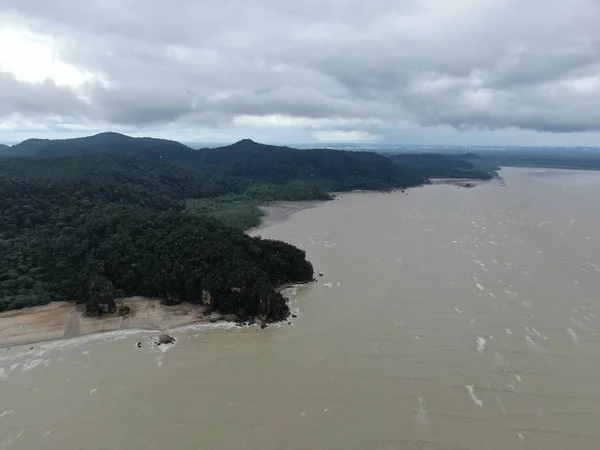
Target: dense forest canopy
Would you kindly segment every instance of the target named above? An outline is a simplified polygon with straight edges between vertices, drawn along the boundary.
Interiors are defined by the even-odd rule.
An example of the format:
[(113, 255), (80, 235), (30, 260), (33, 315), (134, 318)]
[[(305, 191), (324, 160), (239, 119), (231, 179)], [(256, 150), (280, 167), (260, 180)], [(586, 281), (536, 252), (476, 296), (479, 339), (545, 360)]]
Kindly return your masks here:
[(421, 176), (429, 178), (451, 178), (490, 179), (495, 175), (494, 171), (496, 168), (492, 165), (488, 167), (483, 167), (479, 162), (480, 157), (474, 153), (460, 154), (442, 154), (426, 153), (422, 154), (408, 153), (398, 154), (388, 155), (389, 158), (396, 163), (413, 170)]
[(0, 239), (0, 311), (62, 300), (83, 302), (90, 313), (114, 312), (116, 297), (135, 295), (158, 297), (169, 302), (207, 302), (211, 308), (243, 318), (260, 317), (265, 320), (282, 320), (289, 314), (285, 300), (275, 289), (282, 284), (310, 281), (314, 272), (303, 251), (285, 243), (249, 237), (242, 231), (259, 224), (261, 215), (258, 205), (275, 200), (327, 200), (331, 191), (364, 190), (387, 190), (424, 184), (429, 176), (452, 176), (478, 173), (466, 158), (435, 155), (398, 155), (387, 157), (376, 153), (318, 149), (304, 150), (259, 144), (248, 139), (222, 148), (195, 150), (177, 142), (150, 138), (134, 138), (115, 133), (103, 133), (92, 137), (62, 140), (31, 139), (12, 147), (0, 148)]
[(526, 148), (512, 149), (497, 150), (484, 149), (477, 152), (478, 159), (473, 162), (477, 165), (482, 166), (532, 167), (557, 168), (595, 170), (600, 170), (600, 150), (580, 148), (547, 149), (535, 148), (537, 149)]
[(285, 147), (266, 146), (247, 140), (219, 149), (194, 150), (176, 142), (104, 133), (93, 137), (67, 140), (29, 140), (8, 149), (15, 156), (0, 158), (0, 310), (37, 305), (57, 300), (68, 300), (85, 303), (89, 313), (114, 312), (116, 297), (138, 295), (158, 297), (170, 302), (209, 302), (210, 308), (242, 317), (261, 317), (266, 320), (282, 320), (289, 313), (285, 300), (275, 289), (282, 284), (310, 281), (314, 272), (303, 251), (285, 243), (249, 237), (241, 231), (259, 223), (260, 215), (257, 205), (266, 201), (281, 200), (328, 199), (331, 190), (403, 188), (425, 182), (422, 177), (375, 153), (323, 150), (303, 151)]

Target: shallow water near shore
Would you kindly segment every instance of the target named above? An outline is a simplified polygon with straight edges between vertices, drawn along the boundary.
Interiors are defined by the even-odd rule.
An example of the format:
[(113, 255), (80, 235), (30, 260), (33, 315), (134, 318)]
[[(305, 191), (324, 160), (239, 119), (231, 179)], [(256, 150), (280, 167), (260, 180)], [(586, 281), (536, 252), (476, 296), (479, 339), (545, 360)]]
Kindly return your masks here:
[(600, 191), (600, 172), (533, 169), (503, 169), (506, 186), (490, 182), (469, 190), (452, 186), (430, 186), (386, 194), (342, 194), (340, 199), (294, 213), (289, 219), (252, 232), (268, 238), (282, 239), (303, 248), (321, 276), (317, 283), (287, 289), (296, 318), (287, 324), (261, 330), (224, 324), (191, 326), (172, 331), (178, 342), (165, 348), (150, 345), (158, 333), (131, 330), (3, 350), (0, 354), (0, 448), (31, 449), (283, 449), (597, 449), (600, 438), (600, 238), (597, 196)]

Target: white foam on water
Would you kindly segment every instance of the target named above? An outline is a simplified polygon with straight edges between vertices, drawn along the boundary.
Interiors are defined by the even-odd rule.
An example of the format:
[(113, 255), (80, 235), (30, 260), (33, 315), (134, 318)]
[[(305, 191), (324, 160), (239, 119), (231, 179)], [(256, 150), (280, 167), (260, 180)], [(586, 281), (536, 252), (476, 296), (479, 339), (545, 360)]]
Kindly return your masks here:
[(9, 368), (9, 373), (18, 368), (21, 364), (22, 363), (16, 363), (12, 364)]
[(341, 283), (339, 282), (337, 282), (336, 285), (337, 287), (341, 287)]
[(517, 433), (517, 434), (520, 440), (524, 440), (525, 439), (523, 434), (520, 432)]
[(582, 322), (578, 320), (573, 317), (571, 317), (571, 322), (572, 322), (580, 327), (584, 327), (585, 326)]
[(0, 418), (13, 414), (16, 411), (14, 410), (7, 410), (9, 411), (5, 411), (1, 413), (0, 414)]
[(326, 283), (322, 286), (326, 287), (331, 288), (333, 287), (333, 284), (331, 283)]
[(529, 309), (531, 308), (532, 304), (532, 303), (528, 301), (525, 301), (521, 303), (523, 306)]
[(577, 343), (579, 342), (579, 336), (575, 333), (573, 329), (569, 328), (566, 329), (567, 332), (570, 336), (573, 341)]
[(527, 345), (530, 349), (532, 351), (539, 354), (549, 354), (550, 352), (546, 349), (545, 349), (535, 342), (529, 335), (525, 337)]
[(61, 351), (68, 348), (91, 343), (114, 341), (125, 339), (132, 335), (153, 333), (147, 330), (133, 329), (127, 329), (114, 331), (98, 333), (72, 338), (65, 339), (36, 344), (33, 351), (28, 350), (4, 356), (0, 356), (0, 362), (4, 361), (19, 360), (35, 356), (40, 357), (50, 351)]
[(419, 407), (419, 411), (417, 415), (417, 420), (420, 427), (424, 428), (428, 428), (430, 424), (430, 421), (428, 411), (427, 411), (423, 397), (418, 397)]
[(93, 388), (90, 392), (89, 395), (93, 395), (96, 391), (97, 393), (97, 388)]
[(490, 292), (488, 294), (491, 298), (495, 299), (496, 297), (496, 295), (494, 293)]
[(479, 283), (476, 283), (476, 287), (481, 291), (484, 291), (485, 290), (483, 286)]
[(524, 384), (524, 382), (519, 374), (515, 374), (515, 377), (519, 383)]
[(481, 354), (483, 354), (485, 350), (487, 342), (485, 338), (483, 337), (479, 337), (476, 339), (477, 347), (477, 352)]
[(282, 290), (281, 293), (282, 295), (287, 296), (287, 297), (296, 295), (298, 291), (298, 287), (299, 286), (295, 285)]
[(171, 349), (175, 346), (177, 341), (174, 342), (170, 344), (155, 345), (154, 347), (160, 350), (163, 354), (167, 352), (167, 351)]
[(507, 335), (508, 334), (510, 336), (512, 336), (513, 333), (512, 332), (510, 329), (506, 328), (505, 330)]
[(532, 335), (534, 335), (543, 339), (548, 339), (540, 333), (536, 328), (532, 327), (531, 328), (525, 327), (528, 332)]
[(51, 361), (50, 359), (36, 358), (38, 359), (33, 359), (26, 361), (23, 365), (21, 370), (24, 371), (28, 371), (34, 369), (43, 364), (44, 367), (48, 367), (50, 365)]
[(483, 401), (482, 401), (475, 395), (474, 390), (474, 386), (472, 385), (467, 385), (465, 386), (469, 393), (470, 397), (475, 404), (480, 407), (484, 406), (483, 405)]
[(457, 307), (459, 306), (455, 306), (454, 311), (455, 311), (460, 314), (461, 314), (464, 312)]
[(4, 368), (0, 368), (0, 380), (4, 380), (8, 378), (8, 372), (7, 374)]

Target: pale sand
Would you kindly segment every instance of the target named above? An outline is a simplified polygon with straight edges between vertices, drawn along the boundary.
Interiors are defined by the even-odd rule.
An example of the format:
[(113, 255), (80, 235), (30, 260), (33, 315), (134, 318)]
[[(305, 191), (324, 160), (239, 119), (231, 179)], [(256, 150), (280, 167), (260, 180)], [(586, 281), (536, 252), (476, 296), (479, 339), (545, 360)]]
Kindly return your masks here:
[(460, 187), (474, 187), (487, 184), (494, 184), (504, 186), (505, 182), (501, 176), (497, 176), (493, 178), (488, 180), (480, 179), (456, 178), (430, 178), (431, 183), (435, 185), (452, 185)]
[(260, 225), (247, 231), (249, 234), (255, 231), (281, 222), (286, 220), (296, 213), (300, 211), (320, 205), (330, 200), (316, 200), (314, 201), (297, 201), (275, 202), (268, 205), (259, 207), (265, 214), (263, 217)]
[(68, 302), (55, 302), (48, 305), (0, 313), (0, 347), (6, 347), (74, 337), (88, 334), (112, 331), (123, 329), (142, 329), (162, 331), (185, 325), (210, 321), (204, 315), (206, 311), (205, 307), (188, 304), (173, 306), (164, 306), (158, 300), (141, 297), (123, 298), (123, 303), (131, 308), (131, 312), (128, 316), (108, 315), (99, 318), (89, 317), (85, 315), (80, 307)]

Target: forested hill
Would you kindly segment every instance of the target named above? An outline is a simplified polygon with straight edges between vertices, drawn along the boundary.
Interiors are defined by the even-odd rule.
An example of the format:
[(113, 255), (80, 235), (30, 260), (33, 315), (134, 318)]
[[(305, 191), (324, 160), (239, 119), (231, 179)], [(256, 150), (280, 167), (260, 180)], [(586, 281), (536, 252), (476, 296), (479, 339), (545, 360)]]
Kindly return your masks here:
[(32, 156), (55, 157), (93, 153), (108, 152), (137, 152), (159, 148), (163, 151), (167, 151), (171, 149), (185, 149), (190, 150), (190, 148), (178, 142), (160, 139), (150, 138), (136, 138), (113, 132), (107, 132), (88, 137), (58, 140), (42, 139), (29, 139), (10, 148), (10, 156)]
[(255, 205), (272, 200), (328, 199), (331, 190), (370, 189), (388, 189), (412, 186), (425, 180), (378, 154), (324, 150), (301, 150), (263, 145), (247, 140), (219, 149), (195, 150), (175, 142), (105, 133), (94, 137), (68, 140), (29, 140), (7, 150), (20, 156), (0, 158), (0, 310), (32, 306), (59, 300), (82, 302), (90, 314), (113, 313), (116, 307), (115, 299), (122, 296), (139, 295), (158, 297), (170, 302), (209, 302), (210, 308), (245, 318), (258, 317), (266, 321), (284, 319), (290, 313), (285, 301), (275, 289), (282, 284), (309, 281), (314, 271), (302, 251), (285, 243), (249, 237), (240, 230), (258, 224), (261, 215)]
[(483, 165), (480, 161), (480, 156), (472, 153), (458, 154), (443, 154), (425, 153), (421, 154), (413, 153), (397, 154), (387, 155), (390, 159), (401, 166), (409, 169), (422, 176), (429, 178), (458, 178), (481, 179), (490, 179), (497, 174), (494, 173), (497, 168), (494, 164)]
[[(5, 155), (29, 157), (35, 159), (110, 153), (145, 159), (163, 164), (173, 164), (198, 172), (269, 184), (286, 184), (299, 181), (319, 187), (321, 191), (365, 189), (389, 189), (413, 186), (425, 181), (423, 177), (392, 163), (386, 157), (370, 152), (353, 152), (323, 149), (304, 150), (260, 144), (249, 140), (243, 140), (231, 145), (219, 148), (195, 150), (177, 142), (150, 138), (134, 138), (116, 133), (102, 133), (91, 137), (61, 140), (49, 140), (31, 139), (9, 148)], [(63, 164), (51, 162), (35, 162), (38, 166), (46, 164), (54, 166)], [(259, 188), (274, 191), (268, 186)], [(68, 165), (77, 164), (70, 160)], [(80, 163), (87, 165), (83, 158)]]

